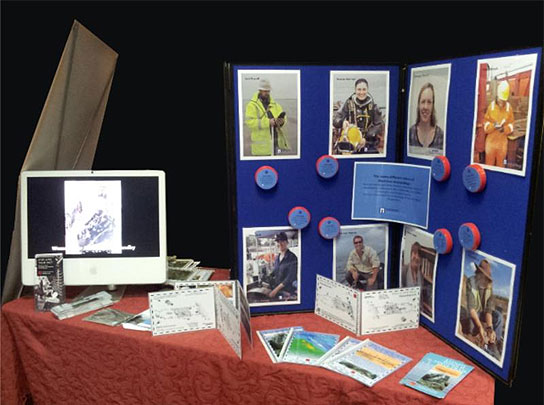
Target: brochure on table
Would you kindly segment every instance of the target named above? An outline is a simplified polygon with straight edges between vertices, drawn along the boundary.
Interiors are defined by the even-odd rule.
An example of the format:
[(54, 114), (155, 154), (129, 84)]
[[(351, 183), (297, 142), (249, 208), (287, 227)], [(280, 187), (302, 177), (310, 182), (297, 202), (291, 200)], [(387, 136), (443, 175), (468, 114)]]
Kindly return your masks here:
[(316, 314), (337, 324), (358, 335), (371, 334), (417, 328), (419, 324), (420, 310), (420, 287), (397, 288), (393, 289), (370, 291), (359, 291), (318, 274), (316, 284), (315, 310)]
[(234, 281), (206, 282), (188, 282), (186, 287), (174, 290), (149, 293), (149, 308), (151, 320), (151, 329), (153, 336), (209, 329), (218, 329), (239, 357), (242, 359), (241, 324), (244, 328), (251, 344), (252, 343), (249, 313), (249, 308), (238, 282)]
[[(537, 166), (540, 159), (542, 140), (541, 126), (542, 110), (539, 101), (542, 47), (461, 57), (408, 65), (316, 65), (300, 64), (278, 65), (225, 64), (231, 210), (233, 216), (234, 270), (242, 285), (253, 313), (270, 313), (314, 310), (316, 273), (349, 286), (346, 267), (358, 235), (363, 237), (365, 246), (372, 249), (372, 271), (379, 275), (359, 288), (383, 290), (416, 282), (421, 284), (421, 323), (497, 378), (509, 383), (513, 379), (518, 349), (519, 316), (529, 237), (529, 214), (533, 208)], [(495, 320), (487, 336), (473, 336), (467, 312), (476, 272), (489, 266), (493, 280), (491, 308)], [(450, 253), (437, 253), (432, 236), (440, 229), (449, 231), (452, 241)], [(421, 257), (420, 279), (406, 270), (410, 267), (410, 252), (416, 241)], [(468, 247), (458, 234), (466, 223), (478, 232), (478, 242)], [(446, 156), (449, 175), (436, 178), (432, 173), (436, 156)], [(464, 172), (479, 172), (483, 167), (485, 177), (476, 177), (484, 187), (472, 188)], [(276, 263), (282, 242), (287, 247), (288, 265)], [(264, 109), (259, 94), (268, 96), (268, 109)], [(420, 179), (409, 172), (412, 168), (427, 175)], [(274, 269), (282, 271), (282, 280), (274, 276)], [(304, 220), (292, 221), (293, 212)], [(370, 194), (361, 184), (372, 185)], [(408, 202), (418, 203), (409, 209)]]

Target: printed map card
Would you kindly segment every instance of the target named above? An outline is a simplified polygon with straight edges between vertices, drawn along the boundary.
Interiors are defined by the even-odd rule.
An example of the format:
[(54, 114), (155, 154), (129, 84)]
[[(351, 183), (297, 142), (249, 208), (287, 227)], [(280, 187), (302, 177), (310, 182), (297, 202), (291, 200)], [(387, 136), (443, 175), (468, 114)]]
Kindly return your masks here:
[(170, 291), (149, 293), (149, 305), (151, 317), (152, 332), (153, 336), (199, 330), (216, 328), (214, 289), (206, 288), (199, 288), (197, 289), (191, 289)]
[(213, 288), (215, 296), (215, 304), (217, 328), (233, 349), (240, 359), (242, 358), (242, 344), (241, 339), (240, 312), (235, 307), (229, 299), (225, 297), (224, 293), (217, 288)]
[(463, 379), (473, 370), (473, 367), (457, 360), (431, 353), (427, 353), (408, 373), (400, 382), (402, 384), (430, 395), (439, 398), (443, 398)]
[(272, 361), (272, 362), (276, 363), (281, 361), (282, 350), (284, 346), (290, 331), (293, 329), (296, 330), (303, 330), (303, 327), (294, 327), (292, 328), (283, 328), (267, 330), (257, 331), (257, 336), (258, 336)]
[(301, 331), (292, 331), (285, 345), (287, 347), (280, 361), (309, 365), (315, 365), (323, 355), (324, 355), (336, 345), (339, 339), (339, 335), (334, 334), (330, 334), (300, 330)]
[(326, 363), (329, 369), (352, 378), (370, 387), (389, 375), (411, 360), (410, 358), (392, 350), (366, 339), (365, 341), (345, 352), (341, 356), (337, 356), (331, 361)]
[(332, 322), (337, 324), (354, 333), (358, 332), (358, 300), (359, 292), (349, 287), (328, 278), (322, 276), (318, 274), (316, 277), (316, 289), (315, 308), (314, 312), (318, 315)]
[(383, 290), (370, 291), (361, 293), (361, 301), (360, 334), (362, 335), (416, 328), (419, 326), (420, 304), (420, 287), (411, 287), (407, 288), (402, 288)]

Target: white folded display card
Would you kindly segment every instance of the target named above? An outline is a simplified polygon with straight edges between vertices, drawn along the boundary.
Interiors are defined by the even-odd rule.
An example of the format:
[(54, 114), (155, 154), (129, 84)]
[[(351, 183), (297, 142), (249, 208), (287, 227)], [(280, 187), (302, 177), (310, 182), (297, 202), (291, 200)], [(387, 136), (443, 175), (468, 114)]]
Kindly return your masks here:
[(369, 291), (360, 291), (352, 288), (317, 274), (316, 286), (315, 313), (320, 316), (358, 335), (370, 334), (416, 328), (419, 326), (420, 304), (420, 287), (399, 288), (393, 289)]

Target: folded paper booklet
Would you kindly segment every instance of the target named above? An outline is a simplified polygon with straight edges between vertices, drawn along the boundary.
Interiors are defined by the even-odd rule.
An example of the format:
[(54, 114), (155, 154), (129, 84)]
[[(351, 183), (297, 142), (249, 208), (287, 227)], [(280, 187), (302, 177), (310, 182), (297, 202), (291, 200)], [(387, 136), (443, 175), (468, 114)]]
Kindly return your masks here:
[(457, 360), (431, 353), (427, 353), (408, 373), (400, 382), (402, 384), (437, 398), (443, 398), (469, 373), (473, 370), (473, 367)]
[(389, 375), (411, 360), (410, 358), (367, 339), (357, 345), (352, 347), (341, 354), (326, 362), (328, 369), (352, 378), (370, 387)]
[(243, 321), (242, 314), (243, 300), (237, 307), (219, 289), (217, 285), (213, 285), (213, 287), (195, 288), (149, 293), (149, 304), (151, 319), (151, 329), (153, 336), (217, 328), (239, 357), (242, 358), (241, 327), (242, 323), (247, 332), (247, 326)]
[(344, 285), (321, 275), (317, 275), (316, 286), (315, 313), (320, 316), (343, 327), (352, 332), (361, 335), (416, 328), (419, 326), (420, 305), (420, 287), (399, 288), (393, 289), (369, 291), (360, 291)]
[(339, 342), (339, 335), (301, 330), (296, 330), (292, 328), (287, 338), (281, 358), (281, 362), (287, 362), (310, 365), (314, 365), (330, 350)]
[(276, 363), (281, 361), (281, 356), (283, 348), (286, 342), (288, 336), (291, 329), (298, 330), (303, 330), (303, 328), (298, 326), (290, 328), (292, 327), (257, 331), (257, 335), (262, 343), (268, 354), (272, 362)]

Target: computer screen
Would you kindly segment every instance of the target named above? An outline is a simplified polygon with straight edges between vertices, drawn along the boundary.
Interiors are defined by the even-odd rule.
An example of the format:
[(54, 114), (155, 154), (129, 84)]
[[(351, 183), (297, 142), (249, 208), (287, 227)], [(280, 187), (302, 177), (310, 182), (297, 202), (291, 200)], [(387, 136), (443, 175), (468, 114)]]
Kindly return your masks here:
[(21, 228), (22, 276), (23, 285), (33, 285), (35, 281), (35, 255), (43, 253), (63, 253), (64, 279), (66, 285), (116, 285), (161, 283), (165, 281), (167, 265), (166, 252), (166, 224), (165, 175), (163, 171), (144, 170), (140, 171), (26, 171), (21, 174)]

